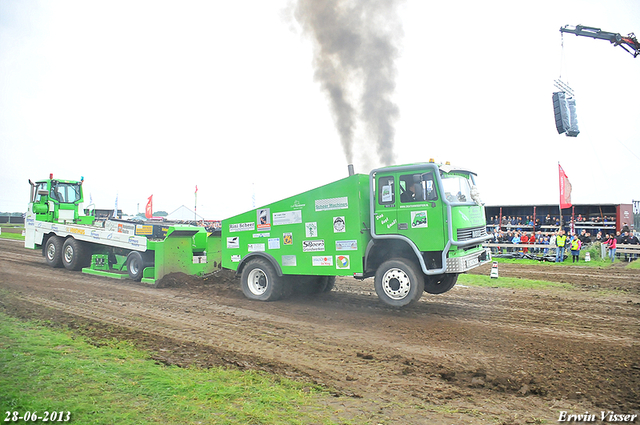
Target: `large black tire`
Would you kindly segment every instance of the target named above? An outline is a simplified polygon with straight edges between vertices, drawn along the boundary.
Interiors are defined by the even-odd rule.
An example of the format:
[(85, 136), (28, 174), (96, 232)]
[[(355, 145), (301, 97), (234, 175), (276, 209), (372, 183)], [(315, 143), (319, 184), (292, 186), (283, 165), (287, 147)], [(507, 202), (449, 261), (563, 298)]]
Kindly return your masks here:
[(334, 287), (336, 279), (336, 276), (324, 276), (323, 279), (325, 283), (324, 282), (324, 287), (322, 288), (322, 292), (331, 292)]
[(45, 259), (48, 265), (55, 268), (59, 268), (62, 267), (62, 263), (63, 239), (57, 236), (53, 235), (48, 238), (44, 246), (43, 251)]
[(433, 294), (441, 294), (446, 292), (453, 288), (457, 281), (458, 274), (444, 274), (440, 275), (434, 275), (426, 276), (426, 279), (424, 289), (426, 293)]
[(376, 292), (380, 300), (389, 305), (395, 307), (402, 307), (415, 302), (420, 299), (424, 290), (424, 278), (422, 273), (414, 263), (405, 259), (394, 259), (384, 262), (377, 270), (375, 276), (374, 284)]
[(295, 292), (302, 294), (315, 294), (329, 292), (332, 290), (335, 283), (335, 276), (292, 276), (292, 285)]
[(72, 238), (68, 238), (64, 242), (62, 249), (62, 263), (66, 269), (76, 271), (88, 266), (90, 262), (91, 255), (89, 246), (85, 243)]
[(143, 274), (145, 268), (153, 265), (153, 259), (152, 255), (148, 252), (142, 253), (137, 251), (133, 251), (128, 254), (126, 262), (127, 271), (130, 278), (136, 281), (141, 281)]
[(274, 301), (281, 298), (285, 288), (284, 279), (278, 276), (272, 264), (266, 259), (256, 258), (249, 261), (243, 269), (241, 277), (241, 284), (244, 295), (249, 299), (263, 301)]

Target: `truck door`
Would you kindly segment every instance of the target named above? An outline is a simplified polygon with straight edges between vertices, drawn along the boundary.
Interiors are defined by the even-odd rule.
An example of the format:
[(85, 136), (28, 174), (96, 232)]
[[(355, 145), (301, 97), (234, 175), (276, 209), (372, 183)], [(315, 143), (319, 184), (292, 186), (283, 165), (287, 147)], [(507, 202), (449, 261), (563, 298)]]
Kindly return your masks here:
[(397, 233), (406, 237), (413, 241), (420, 251), (442, 251), (445, 245), (445, 235), (446, 229), (444, 205), (439, 198), (434, 171), (412, 172), (405, 174), (400, 174), (398, 181), (398, 190), (400, 194), (400, 198), (397, 204)]
[(373, 225), (377, 235), (397, 234), (397, 203), (398, 199), (396, 186), (397, 180), (395, 176), (391, 174), (376, 175), (376, 200), (374, 204), (374, 221)]

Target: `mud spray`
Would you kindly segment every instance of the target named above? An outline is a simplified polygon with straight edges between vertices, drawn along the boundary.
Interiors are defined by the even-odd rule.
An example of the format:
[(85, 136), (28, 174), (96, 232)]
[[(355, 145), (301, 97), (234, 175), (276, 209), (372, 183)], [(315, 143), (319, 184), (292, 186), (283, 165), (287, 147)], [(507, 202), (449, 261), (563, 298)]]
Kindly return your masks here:
[[(393, 143), (395, 134), (394, 124), (399, 115), (399, 109), (391, 100), (395, 87), (395, 61), (398, 56), (398, 43), (403, 34), (396, 11), (399, 1), (389, 0), (358, 1), (336, 0), (298, 0), (294, 7), (294, 15), (304, 34), (312, 40), (314, 51), (314, 78), (328, 97), (347, 163), (354, 164), (354, 135), (358, 122), (362, 123), (366, 140), (373, 140), (378, 164), (389, 165), (395, 163)], [(365, 154), (358, 158), (365, 169), (373, 168), (370, 157)], [(372, 152), (368, 145), (362, 152)]]

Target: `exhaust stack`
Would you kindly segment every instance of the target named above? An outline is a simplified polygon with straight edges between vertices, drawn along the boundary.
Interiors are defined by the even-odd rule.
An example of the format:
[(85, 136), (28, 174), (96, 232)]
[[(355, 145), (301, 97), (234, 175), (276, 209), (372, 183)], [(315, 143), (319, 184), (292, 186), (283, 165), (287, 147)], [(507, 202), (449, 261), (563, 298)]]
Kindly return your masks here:
[(353, 164), (348, 164), (348, 175), (350, 176), (354, 175), (354, 168)]

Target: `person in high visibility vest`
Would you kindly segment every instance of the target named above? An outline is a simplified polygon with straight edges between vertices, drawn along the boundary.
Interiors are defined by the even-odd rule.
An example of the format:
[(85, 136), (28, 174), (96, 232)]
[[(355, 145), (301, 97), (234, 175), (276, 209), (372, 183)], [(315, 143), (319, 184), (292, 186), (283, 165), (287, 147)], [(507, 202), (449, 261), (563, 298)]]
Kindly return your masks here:
[(577, 235), (573, 235), (570, 245), (572, 257), (572, 263), (579, 262), (579, 257), (581, 246), (581, 242)]
[(564, 260), (564, 255), (567, 236), (565, 234), (564, 230), (559, 230), (556, 239), (556, 247), (557, 245), (556, 253), (556, 257), (555, 262), (563, 262)]

